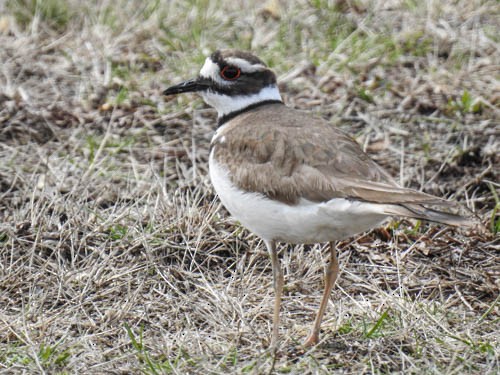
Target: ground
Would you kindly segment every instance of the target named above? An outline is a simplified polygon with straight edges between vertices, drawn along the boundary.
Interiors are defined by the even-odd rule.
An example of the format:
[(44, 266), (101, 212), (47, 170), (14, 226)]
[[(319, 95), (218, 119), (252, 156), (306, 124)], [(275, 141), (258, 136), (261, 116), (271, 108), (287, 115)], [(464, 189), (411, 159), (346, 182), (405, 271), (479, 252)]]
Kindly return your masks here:
[[(181, 1), (135, 1), (17, 0), (0, 4), (0, 373), (95, 374), (221, 374), (232, 373), (355, 374), (394, 373), (437, 374), (496, 374), (499, 367), (499, 182), (500, 148), (499, 23), (500, 6), (497, 1), (348, 1), (306, 0), (256, 2), (203, 0)], [(196, 95), (161, 96), (167, 86), (195, 76), (208, 52), (227, 47), (252, 50), (277, 72), (284, 100), (290, 106), (314, 112), (349, 133), (381, 164), (404, 185), (459, 202), (465, 212), (472, 209), (487, 229), (474, 231), (394, 218), (383, 227), (338, 243), (341, 273), (327, 309), (319, 346), (306, 350), (300, 349), (320, 301), (327, 252), (324, 246), (280, 246), (286, 286), (282, 305), (281, 344), (276, 357), (269, 350), (273, 297), (271, 266), (262, 241), (231, 219), (214, 194), (207, 173), (208, 148), (215, 126), (215, 114)]]

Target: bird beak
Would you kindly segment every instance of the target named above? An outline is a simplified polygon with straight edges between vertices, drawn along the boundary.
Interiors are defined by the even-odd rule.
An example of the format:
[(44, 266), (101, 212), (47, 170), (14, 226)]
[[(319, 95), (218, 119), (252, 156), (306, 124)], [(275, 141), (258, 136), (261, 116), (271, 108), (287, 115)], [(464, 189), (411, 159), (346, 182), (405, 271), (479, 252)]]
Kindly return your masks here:
[(202, 91), (208, 89), (211, 85), (211, 81), (208, 79), (202, 77), (198, 77), (198, 78), (185, 81), (176, 85), (170, 87), (166, 89), (163, 93), (165, 95), (172, 95), (189, 92), (195, 92)]

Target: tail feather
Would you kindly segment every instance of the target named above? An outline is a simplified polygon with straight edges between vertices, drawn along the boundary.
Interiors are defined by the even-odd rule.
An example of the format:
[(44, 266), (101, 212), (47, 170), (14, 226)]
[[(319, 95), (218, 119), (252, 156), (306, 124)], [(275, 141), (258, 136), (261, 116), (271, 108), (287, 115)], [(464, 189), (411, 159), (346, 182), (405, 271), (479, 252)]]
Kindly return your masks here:
[(459, 227), (474, 228), (481, 227), (481, 224), (478, 219), (472, 216), (463, 216), (426, 207), (421, 205), (409, 204), (402, 204), (400, 205), (388, 205), (384, 206), (384, 212), (390, 215), (401, 216), (418, 219)]

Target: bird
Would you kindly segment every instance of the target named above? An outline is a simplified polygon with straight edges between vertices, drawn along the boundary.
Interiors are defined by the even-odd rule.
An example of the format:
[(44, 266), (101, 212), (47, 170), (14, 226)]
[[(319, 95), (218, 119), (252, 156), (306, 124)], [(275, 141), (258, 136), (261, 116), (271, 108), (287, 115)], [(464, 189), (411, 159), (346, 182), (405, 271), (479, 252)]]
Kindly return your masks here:
[(275, 296), (270, 348), (278, 349), (280, 311), (284, 280), (277, 249), (277, 243), (302, 244), (329, 243), (329, 262), (326, 268), (323, 295), (310, 332), (302, 346), (309, 347), (319, 344), (321, 323), (339, 270), (336, 242), (380, 226), (388, 218), (393, 216), (425, 220), (458, 227), (472, 228), (478, 225), (474, 217), (445, 212), (456, 203), (422, 192), (400, 186), (390, 174), (369, 157), (352, 137), (326, 120), (288, 106), (283, 102), (277, 83), (277, 76), (261, 59), (250, 52), (231, 49), (217, 50), (207, 57), (197, 77), (174, 85), (163, 91), (164, 96), (192, 92), (200, 94), (204, 101), (217, 111), (217, 128), (211, 140), (209, 158), (209, 173), (212, 184), (223, 205), (242, 225), (262, 239), (270, 255)]

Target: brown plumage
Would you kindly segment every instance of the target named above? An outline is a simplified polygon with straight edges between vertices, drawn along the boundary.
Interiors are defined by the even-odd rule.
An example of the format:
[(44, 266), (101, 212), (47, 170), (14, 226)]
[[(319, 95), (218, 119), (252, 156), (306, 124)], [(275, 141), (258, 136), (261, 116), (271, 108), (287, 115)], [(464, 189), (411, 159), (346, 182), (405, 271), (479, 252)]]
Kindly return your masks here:
[[(455, 203), (415, 190), (400, 187), (389, 174), (369, 157), (351, 137), (321, 118), (314, 118), (308, 113), (289, 108), (280, 103), (264, 105), (245, 112), (227, 122), (219, 131), (212, 145), (215, 158), (229, 170), (232, 182), (239, 188), (245, 191), (261, 193), (270, 198), (291, 205), (297, 204), (301, 198), (316, 202), (324, 202), (334, 198), (347, 198), (374, 203), (387, 204), (385, 208), (388, 215), (399, 215), (453, 225), (470, 226), (476, 225), (474, 220), (449, 213), (436, 211), (423, 205), (431, 205), (453, 207)], [(286, 123), (279, 120), (287, 117)]]

